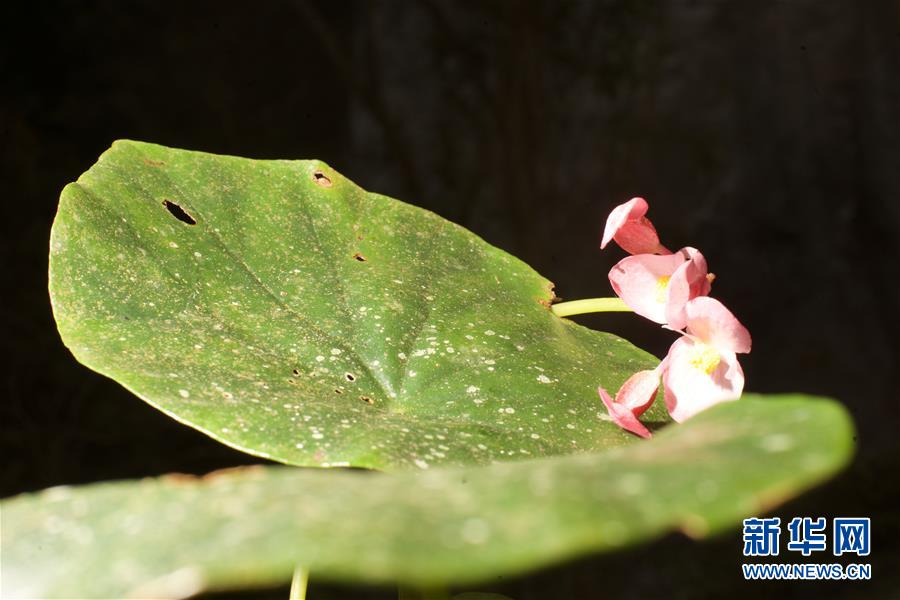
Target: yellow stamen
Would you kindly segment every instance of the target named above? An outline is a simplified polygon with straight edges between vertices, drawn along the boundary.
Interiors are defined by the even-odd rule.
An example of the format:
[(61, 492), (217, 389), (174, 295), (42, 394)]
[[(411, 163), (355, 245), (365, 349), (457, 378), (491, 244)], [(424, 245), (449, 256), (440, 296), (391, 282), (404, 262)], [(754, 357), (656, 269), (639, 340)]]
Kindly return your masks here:
[(691, 366), (697, 369), (704, 371), (707, 375), (711, 375), (716, 369), (721, 361), (721, 355), (711, 346), (704, 344), (697, 344), (693, 349), (689, 361)]
[(667, 297), (667, 291), (670, 279), (670, 276), (662, 276), (657, 279), (656, 286), (656, 301), (661, 304), (666, 303)]

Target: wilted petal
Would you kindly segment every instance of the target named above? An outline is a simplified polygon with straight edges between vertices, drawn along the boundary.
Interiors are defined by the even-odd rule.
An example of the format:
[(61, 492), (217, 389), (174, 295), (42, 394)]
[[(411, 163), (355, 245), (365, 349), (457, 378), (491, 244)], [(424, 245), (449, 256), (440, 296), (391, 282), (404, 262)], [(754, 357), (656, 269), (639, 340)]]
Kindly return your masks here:
[(657, 323), (665, 325), (669, 283), (672, 275), (686, 259), (679, 253), (666, 255), (643, 254), (627, 257), (615, 265), (609, 272), (609, 280), (616, 294), (636, 313)]
[(671, 347), (662, 367), (662, 377), (665, 393), (665, 403), (670, 414), (675, 421), (681, 422), (717, 403), (738, 399), (741, 395), (744, 384), (744, 375), (734, 353), (729, 351), (722, 351), (689, 336), (685, 336), (675, 341)]
[(626, 407), (617, 403), (611, 398), (606, 390), (601, 387), (597, 390), (613, 421), (615, 423), (624, 429), (645, 438), (651, 437), (651, 433), (637, 418), (633, 412)]
[(688, 333), (699, 340), (724, 352), (749, 353), (751, 349), (751, 337), (748, 331), (722, 303), (712, 298), (703, 296), (692, 299), (685, 306), (686, 325)]
[(608, 217), (600, 247), (605, 248), (611, 240), (615, 240), (617, 244), (630, 254), (654, 254), (658, 253), (669, 254), (668, 250), (660, 244), (657, 233), (653, 225), (645, 216), (648, 209), (648, 203), (642, 198), (636, 197), (614, 208)]

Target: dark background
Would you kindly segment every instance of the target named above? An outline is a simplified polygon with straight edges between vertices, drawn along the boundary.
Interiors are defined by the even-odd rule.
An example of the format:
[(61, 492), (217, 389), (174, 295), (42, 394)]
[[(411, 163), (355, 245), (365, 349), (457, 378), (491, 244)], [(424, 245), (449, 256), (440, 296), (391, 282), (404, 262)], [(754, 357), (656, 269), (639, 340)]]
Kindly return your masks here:
[[(718, 278), (713, 289), (754, 334), (754, 352), (742, 359), (751, 392), (811, 392), (838, 398), (851, 410), (859, 430), (859, 453), (851, 470), (775, 513), (781, 516), (872, 516), (874, 581), (863, 583), (744, 583), (740, 578), (740, 531), (698, 544), (676, 535), (621, 555), (588, 559), (523, 578), (498, 581), (495, 589), (519, 598), (711, 598), (768, 594), (790, 597), (899, 597), (900, 418), (900, 3), (872, 1), (512, 1), (332, 2), (112, 1), (6, 3), (0, 11), (0, 192), (4, 201), (2, 347), (2, 497), (47, 486), (178, 472), (198, 472), (255, 461), (176, 423), (73, 360), (55, 331), (46, 290), (47, 244), (59, 192), (119, 137), (259, 158), (321, 158), (364, 187), (434, 210), (525, 260), (550, 279), (564, 299), (610, 295), (605, 273), (623, 254), (616, 248), (598, 251), (599, 236), (609, 209), (636, 194), (650, 199), (651, 216), (667, 246), (702, 248)], [(586, 325), (613, 330), (661, 356), (672, 337), (638, 319), (610, 315), (578, 318)], [(312, 598), (356, 597), (364, 592), (314, 581)]]

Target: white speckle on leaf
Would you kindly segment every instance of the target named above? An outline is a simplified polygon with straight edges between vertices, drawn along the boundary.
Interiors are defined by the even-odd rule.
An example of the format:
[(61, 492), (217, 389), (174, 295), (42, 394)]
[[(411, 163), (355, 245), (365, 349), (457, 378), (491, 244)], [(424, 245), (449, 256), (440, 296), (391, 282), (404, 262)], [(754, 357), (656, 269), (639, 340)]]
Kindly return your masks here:
[(184, 389), (179, 389), (179, 395), (183, 398), (188, 398), (190, 395), (189, 391)]
[(794, 444), (792, 438), (786, 434), (774, 434), (761, 439), (759, 444), (762, 449), (768, 452), (773, 453), (783, 452), (792, 448)]
[(471, 385), (466, 388), (466, 392), (472, 394), (476, 393), (480, 390), (477, 386)]
[(537, 381), (541, 382), (539, 383), (547, 384), (551, 383), (551, 382), (550, 378), (545, 375), (542, 374), (537, 377)]
[(647, 486), (647, 482), (644, 476), (639, 474), (626, 474), (621, 477), (618, 486), (624, 494), (635, 495), (639, 494), (645, 490)]
[(712, 501), (718, 496), (719, 488), (718, 484), (712, 480), (706, 480), (699, 483), (696, 488), (697, 497), (702, 501)]
[(429, 468), (429, 464), (425, 461), (421, 459), (414, 459), (414, 464), (419, 468), (424, 470)]
[(473, 545), (478, 545), (486, 542), (490, 535), (490, 528), (488, 524), (485, 520), (478, 518), (469, 518), (463, 524), (461, 530), (461, 536), (464, 541)]
[(486, 336), (494, 336), (496, 333), (492, 330), (489, 329), (484, 332)]
[(330, 352), (333, 356), (337, 356), (341, 354), (342, 353), (341, 349), (337, 348), (332, 348)]

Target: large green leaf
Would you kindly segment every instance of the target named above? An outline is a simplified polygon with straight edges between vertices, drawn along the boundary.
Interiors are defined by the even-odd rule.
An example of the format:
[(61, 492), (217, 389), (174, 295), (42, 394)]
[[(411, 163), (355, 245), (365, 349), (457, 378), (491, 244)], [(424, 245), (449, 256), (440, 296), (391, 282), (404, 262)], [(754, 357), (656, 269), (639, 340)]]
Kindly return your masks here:
[(681, 426), (668, 428), (649, 442), (599, 453), (502, 463), (485, 467), (451, 468), (389, 474), (266, 467), (237, 470), (199, 479), (182, 476), (47, 490), (3, 501), (2, 578), (7, 597), (181, 597), (200, 590), (286, 583), (296, 563), (310, 567), (311, 577), (422, 586), (474, 583), (500, 575), (514, 574), (583, 553), (613, 551), (677, 528), (698, 538), (734, 525), (742, 518), (762, 513), (835, 472), (850, 459), (853, 429), (843, 407), (831, 401), (799, 396), (765, 398), (751, 397), (715, 407)]
[[(584, 328), (551, 314), (552, 284), (522, 262), (430, 212), (363, 190), (319, 161), (261, 161), (171, 149), (145, 143), (119, 141), (77, 181), (64, 189), (51, 237), (50, 291), (60, 335), (80, 362), (116, 380), (155, 407), (229, 445), (257, 455), (296, 465), (350, 465), (385, 469), (442, 464), (468, 464), (597, 450), (633, 442), (634, 438), (608, 421), (596, 393), (598, 384), (615, 390), (631, 372), (656, 364), (654, 358), (615, 336)], [(668, 421), (663, 408), (655, 407), (647, 416), (658, 424)]]

